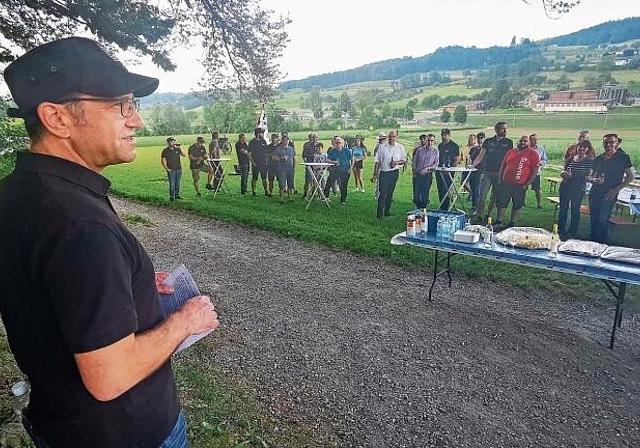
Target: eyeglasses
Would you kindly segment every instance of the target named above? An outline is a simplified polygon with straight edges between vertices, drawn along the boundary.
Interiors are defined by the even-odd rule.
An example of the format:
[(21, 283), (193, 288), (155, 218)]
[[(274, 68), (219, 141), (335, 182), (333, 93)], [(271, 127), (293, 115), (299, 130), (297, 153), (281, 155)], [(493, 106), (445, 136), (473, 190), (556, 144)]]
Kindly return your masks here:
[(61, 103), (67, 103), (84, 101), (91, 102), (113, 102), (113, 105), (119, 104), (122, 117), (127, 118), (131, 117), (134, 113), (134, 111), (139, 111), (140, 107), (140, 102), (138, 99), (134, 98), (119, 99), (113, 98), (91, 98), (77, 97), (75, 98), (70, 98), (66, 99)]
[(427, 139), (427, 142), (434, 142), (437, 140), (433, 139)]
[(617, 142), (618, 141), (608, 140), (607, 141), (603, 141), (603, 144), (616, 144)]

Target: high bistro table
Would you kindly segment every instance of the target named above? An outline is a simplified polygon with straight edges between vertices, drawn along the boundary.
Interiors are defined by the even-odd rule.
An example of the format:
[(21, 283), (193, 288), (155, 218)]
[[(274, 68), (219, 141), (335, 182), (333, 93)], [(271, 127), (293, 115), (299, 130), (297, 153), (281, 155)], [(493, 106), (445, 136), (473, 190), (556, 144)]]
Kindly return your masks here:
[(215, 198), (220, 191), (225, 193), (232, 194), (230, 189), (226, 183), (226, 175), (227, 171), (226, 169), (228, 162), (232, 159), (228, 158), (212, 158), (214, 159), (209, 159), (209, 163), (214, 170), (214, 174), (215, 188), (211, 192)]
[[(330, 208), (329, 201), (325, 195), (321, 183), (322, 176), (324, 176), (324, 171), (329, 167), (334, 165), (329, 163), (317, 162), (304, 162), (300, 164), (305, 166), (312, 179), (312, 188), (311, 193), (307, 192), (307, 197), (306, 199), (307, 203), (305, 210), (309, 208), (313, 201), (314, 197), (317, 197), (320, 201), (324, 202), (328, 209)], [(316, 176), (316, 170), (322, 170), (321, 176)]]
[[(466, 214), (467, 211), (464, 205), (464, 201), (461, 200), (461, 193), (463, 190), (463, 186), (467, 183), (468, 179), (472, 172), (477, 171), (477, 168), (459, 166), (461, 167), (436, 167), (437, 176), (438, 174), (445, 183), (448, 179), (451, 183), (446, 193), (440, 202), (438, 208), (442, 207), (443, 204), (449, 197), (450, 201), (449, 207), (447, 211), (451, 211), (454, 207), (456, 202), (460, 199), (460, 204), (465, 212)], [(456, 186), (453, 177), (455, 173), (462, 173), (462, 180), (459, 186)]]
[(628, 284), (640, 285), (640, 266), (630, 264), (614, 262), (597, 258), (559, 253), (556, 258), (548, 258), (548, 250), (534, 250), (506, 247), (496, 242), (492, 247), (485, 247), (482, 242), (471, 244), (457, 242), (436, 237), (435, 233), (429, 232), (425, 235), (407, 236), (403, 231), (392, 238), (391, 243), (397, 245), (408, 244), (424, 249), (430, 249), (434, 251), (434, 263), (432, 281), (427, 300), (432, 301), (432, 293), (436, 282), (439, 277), (446, 274), (450, 288), (452, 283), (450, 262), (452, 255), (468, 255), (481, 258), (490, 259), (542, 269), (599, 279), (603, 282), (616, 300), (616, 306), (609, 346), (613, 350), (615, 339), (616, 329), (621, 327), (624, 302), (626, 290)]

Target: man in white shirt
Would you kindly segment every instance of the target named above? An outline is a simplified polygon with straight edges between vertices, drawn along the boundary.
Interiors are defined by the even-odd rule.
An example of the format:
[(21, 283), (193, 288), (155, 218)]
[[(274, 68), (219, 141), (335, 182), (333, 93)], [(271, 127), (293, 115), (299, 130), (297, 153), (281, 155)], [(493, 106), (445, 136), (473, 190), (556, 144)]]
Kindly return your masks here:
[(388, 134), (387, 141), (383, 143), (379, 146), (375, 156), (375, 162), (374, 173), (371, 182), (378, 182), (379, 188), (379, 193), (377, 207), (377, 218), (381, 220), (383, 216), (389, 216), (391, 203), (396, 184), (399, 176), (399, 168), (405, 165), (407, 157), (405, 149), (401, 144), (397, 143), (397, 131), (391, 130)]

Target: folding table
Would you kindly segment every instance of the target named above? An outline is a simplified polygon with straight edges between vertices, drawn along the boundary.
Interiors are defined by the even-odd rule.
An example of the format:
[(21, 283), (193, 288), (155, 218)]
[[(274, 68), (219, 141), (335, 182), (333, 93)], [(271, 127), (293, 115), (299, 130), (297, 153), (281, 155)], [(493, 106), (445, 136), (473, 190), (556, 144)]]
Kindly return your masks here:
[[(458, 167), (436, 167), (437, 176), (438, 174), (445, 183), (448, 177), (451, 183), (446, 193), (440, 203), (438, 208), (442, 207), (443, 204), (449, 197), (450, 201), (448, 211), (452, 210), (457, 200), (461, 199), (462, 186), (466, 184), (472, 172), (477, 171), (477, 168), (460, 166)], [(459, 186), (456, 186), (453, 176), (456, 172), (464, 173), (462, 181)], [(462, 200), (460, 200), (460, 204), (465, 212), (467, 211)]]
[[(304, 165), (312, 180), (312, 186), (311, 193), (307, 192), (307, 197), (306, 199), (307, 203), (305, 210), (309, 208), (315, 196), (317, 196), (320, 201), (324, 202), (328, 209), (330, 208), (329, 201), (325, 195), (321, 183), (322, 176), (324, 176), (324, 171), (329, 167), (334, 165), (329, 163), (317, 162), (305, 162), (301, 164)], [(321, 176), (317, 176), (316, 170), (322, 170)]]
[(215, 198), (219, 191), (223, 191), (221, 192), (232, 194), (230, 188), (227, 186), (225, 178), (226, 176), (226, 169), (228, 162), (232, 159), (228, 158), (214, 158), (209, 160), (209, 162), (214, 171), (213, 177), (215, 182), (215, 188), (211, 192)]

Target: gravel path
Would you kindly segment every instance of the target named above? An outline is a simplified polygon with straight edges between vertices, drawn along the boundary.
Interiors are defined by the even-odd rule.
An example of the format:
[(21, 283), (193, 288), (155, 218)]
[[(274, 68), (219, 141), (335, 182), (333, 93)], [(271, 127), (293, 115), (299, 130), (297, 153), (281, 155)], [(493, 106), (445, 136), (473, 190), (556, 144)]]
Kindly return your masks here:
[[(269, 418), (284, 425), (293, 421), (312, 429), (319, 439), (343, 447), (640, 447), (640, 320), (628, 309), (614, 351), (607, 348), (614, 303), (579, 303), (543, 297), (501, 284), (455, 279), (451, 289), (438, 285), (434, 302), (425, 305), (424, 297), (427, 280), (423, 273), (413, 272), (375, 259), (336, 252), (272, 234), (171, 210), (113, 199), (120, 214), (142, 215), (156, 226), (131, 225), (159, 269), (170, 270), (184, 262), (203, 291), (212, 291), (222, 320), (213, 362), (225, 371), (258, 385), (255, 400), (270, 413)], [(593, 285), (608, 294), (604, 286), (594, 281)]]

